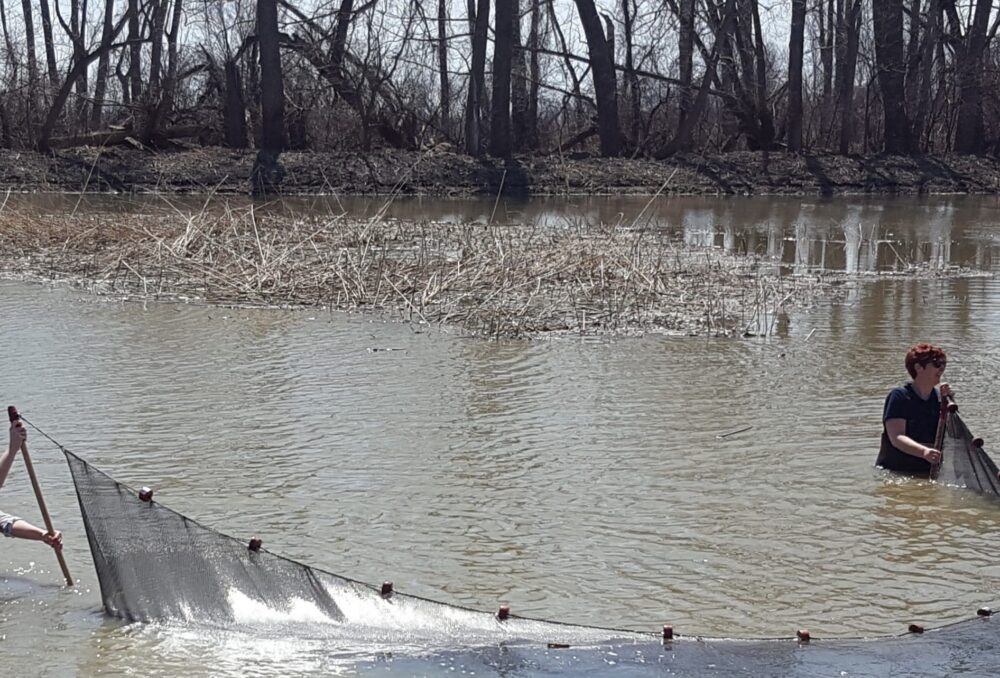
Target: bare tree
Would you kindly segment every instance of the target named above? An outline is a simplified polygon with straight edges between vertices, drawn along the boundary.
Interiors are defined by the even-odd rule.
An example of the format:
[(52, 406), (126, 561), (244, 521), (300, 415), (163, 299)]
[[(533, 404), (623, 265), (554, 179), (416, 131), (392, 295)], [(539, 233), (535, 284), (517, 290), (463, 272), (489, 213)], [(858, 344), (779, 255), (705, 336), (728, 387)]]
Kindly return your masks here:
[[(105, 95), (107, 90), (107, 82), (109, 74), (111, 51), (106, 49), (99, 58), (94, 93), (94, 99), (91, 114), (91, 126), (96, 128), (100, 126), (102, 122)], [(105, 0), (105, 10), (102, 25), (102, 43), (110, 42), (114, 29), (114, 0)], [(45, 0), (41, 2), (45, 5)]]
[(629, 125), (631, 142), (637, 149), (642, 143), (642, 101), (640, 83), (635, 69), (634, 48), (634, 15), (633, 6), (634, 0), (621, 0), (624, 21), (625, 57), (625, 98), (629, 113)]
[(541, 32), (542, 14), (540, 0), (530, 0), (531, 6), (531, 12), (528, 42), (529, 60), (528, 77), (529, 81), (526, 137), (526, 147), (531, 148), (536, 148), (538, 144), (538, 130), (539, 96), (541, 84), (541, 70), (539, 56), (541, 46)]
[(532, 123), (530, 119), (530, 86), (528, 73), (527, 54), (523, 44), (521, 26), (521, 0), (514, 0), (515, 8), (515, 14), (512, 24), (512, 35), (511, 40), (513, 51), (513, 58), (511, 72), (511, 122), (513, 150), (523, 150), (534, 146), (534, 138), (532, 132)]
[(468, 95), (465, 116), (465, 148), (467, 153), (476, 156), (482, 154), (481, 138), (483, 95), (485, 91), (485, 68), (490, 4), (489, 0), (478, 0), (478, 7), (475, 0), (468, 0), (470, 22), (473, 22), (471, 71), (469, 76)]
[(103, 36), (101, 42), (95, 49), (73, 58), (69, 69), (49, 108), (48, 112), (40, 130), (35, 144), (37, 149), (43, 152), (47, 152), (51, 150), (50, 142), (57, 122), (72, 91), (81, 76), (95, 60), (99, 59), (104, 52), (118, 47), (114, 42), (125, 26), (125, 20), (121, 18), (110, 35)]
[[(693, 53), (695, 37), (695, 0), (680, 0), (679, 7), (679, 21), (678, 54), (680, 85), (678, 108), (679, 117), (678, 126), (683, 126), (690, 113), (694, 98), (693, 81)], [(692, 141), (688, 138), (679, 142), (680, 146), (689, 145)]]
[(887, 153), (903, 154), (910, 152), (910, 127), (906, 112), (904, 79), (906, 65), (903, 46), (903, 0), (873, 0), (873, 22), (875, 45), (877, 74), (881, 92), (884, 121), (884, 148)]
[[(972, 22), (966, 33), (962, 35), (960, 21), (954, 0), (943, 0), (942, 4), (949, 19), (949, 30), (955, 49), (959, 91), (958, 111), (954, 147), (955, 151), (961, 153), (978, 153), (984, 149), (983, 90), (984, 56), (988, 42), (987, 30), (993, 5), (990, 0), (976, 0), (975, 9)], [(996, 24), (990, 33), (996, 34)]]
[(254, 194), (265, 194), (275, 191), (284, 176), (278, 159), (285, 146), (284, 96), (278, 24), (277, 0), (257, 0), (257, 34), (260, 57), (261, 83), (261, 117), (262, 123), (260, 149), (257, 155), (252, 172), (252, 186)]
[(855, 121), (854, 92), (861, 23), (861, 0), (843, 0), (846, 5), (838, 14), (837, 21), (836, 54), (836, 77), (837, 107), (840, 117), (839, 152), (843, 155), (849, 154), (854, 133)]
[(446, 138), (451, 139), (451, 114), (450, 103), (451, 97), (448, 67), (448, 0), (438, 0), (437, 26), (438, 34), (438, 56), (440, 111), (440, 127)]
[(791, 27), (789, 41), (788, 93), (788, 103), (786, 129), (786, 134), (788, 150), (798, 152), (802, 147), (803, 103), (803, 76), (802, 71), (803, 65), (804, 35), (806, 11), (806, 0), (792, 0)]
[(705, 109), (711, 84), (716, 75), (716, 68), (727, 41), (727, 34), (734, 21), (736, 10), (736, 0), (726, 0), (721, 13), (721, 19), (714, 32), (714, 41), (696, 97), (692, 105), (690, 112), (679, 125), (673, 138), (654, 155), (658, 159), (663, 159), (679, 151), (689, 144), (690, 136), (702, 115)]
[(934, 48), (940, 42), (941, 30), (941, 8), (938, 0), (930, 0), (926, 15), (926, 27), (920, 47), (918, 93), (916, 98), (917, 106), (913, 122), (914, 150), (922, 150), (926, 149), (925, 131), (930, 107), (933, 82)]
[(510, 111), (511, 89), (511, 71), (513, 56), (513, 23), (517, 15), (516, 0), (495, 0), (495, 37), (493, 58), (492, 105), (489, 151), (492, 156), (507, 157), (511, 152), (511, 120)]
[(29, 85), (31, 92), (29, 96), (33, 98), (34, 94), (37, 90), (38, 76), (38, 71), (37, 58), (35, 48), (35, 39), (34, 24), (30, 0), (22, 0), (23, 17), (25, 29), (25, 36), (27, 63), (29, 78)]
[(141, 56), (142, 42), (140, 38), (140, 25), (139, 0), (128, 0), (128, 9), (127, 14), (128, 26), (129, 60), (128, 78), (130, 87), (130, 98), (132, 102), (138, 102), (143, 94)]
[(46, 60), (50, 85), (54, 87), (58, 85), (58, 69), (56, 63), (56, 59), (51, 16), (48, 3), (48, 0), (39, 0), (39, 5), (42, 24), (43, 39), (46, 53)]
[(617, 85), (614, 62), (614, 54), (603, 28), (593, 0), (575, 0), (586, 38), (596, 99), (598, 132), (602, 157), (618, 156), (621, 151), (621, 135), (618, 114)]

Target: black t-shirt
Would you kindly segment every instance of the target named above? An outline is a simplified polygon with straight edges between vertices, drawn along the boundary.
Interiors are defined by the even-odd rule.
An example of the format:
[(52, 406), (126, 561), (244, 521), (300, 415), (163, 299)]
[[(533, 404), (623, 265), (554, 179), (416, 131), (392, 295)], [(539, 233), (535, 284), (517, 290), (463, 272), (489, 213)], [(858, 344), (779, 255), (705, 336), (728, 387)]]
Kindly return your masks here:
[(883, 416), (883, 429), (880, 449), (876, 464), (886, 469), (916, 475), (929, 475), (931, 466), (926, 460), (905, 453), (892, 445), (885, 430), (885, 420), (899, 418), (906, 420), (905, 434), (916, 441), (930, 447), (934, 446), (940, 413), (940, 403), (937, 390), (933, 390), (927, 401), (923, 399), (913, 389), (912, 382), (891, 391), (886, 398)]

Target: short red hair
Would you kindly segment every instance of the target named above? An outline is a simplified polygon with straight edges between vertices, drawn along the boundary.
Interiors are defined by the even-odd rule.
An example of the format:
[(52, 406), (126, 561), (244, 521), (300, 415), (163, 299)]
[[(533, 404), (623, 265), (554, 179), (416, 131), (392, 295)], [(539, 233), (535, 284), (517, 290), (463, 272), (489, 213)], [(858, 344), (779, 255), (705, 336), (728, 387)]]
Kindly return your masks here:
[(946, 354), (942, 348), (926, 343), (919, 343), (910, 348), (906, 355), (905, 364), (907, 371), (911, 377), (916, 377), (916, 365), (926, 365), (935, 360), (946, 361)]

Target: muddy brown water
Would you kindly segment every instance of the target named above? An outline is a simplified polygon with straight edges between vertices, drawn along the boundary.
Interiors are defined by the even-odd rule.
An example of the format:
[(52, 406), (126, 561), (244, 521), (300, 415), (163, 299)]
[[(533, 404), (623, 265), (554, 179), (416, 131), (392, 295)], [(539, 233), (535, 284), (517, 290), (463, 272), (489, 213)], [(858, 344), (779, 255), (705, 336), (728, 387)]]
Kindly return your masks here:
[[(212, 308), (191, 305), (118, 303), (67, 288), (0, 280), (0, 340), (5, 356), (0, 395), (54, 438), (127, 484), (155, 486), (160, 501), (229, 535), (261, 535), (270, 550), (366, 582), (392, 580), (401, 591), (486, 610), (505, 602), (520, 614), (598, 625), (655, 630), (666, 622), (687, 635), (783, 637), (806, 625), (816, 637), (898, 634), (912, 621), (934, 626), (966, 618), (980, 605), (1000, 603), (1000, 565), (993, 556), (1000, 527), (1000, 506), (971, 494), (873, 470), (883, 395), (904, 377), (901, 355), (914, 340), (933, 340), (949, 349), (948, 380), (956, 386), (965, 420), (987, 443), (1000, 437), (995, 391), (1000, 370), (1000, 288), (996, 280), (1000, 210), (997, 198), (922, 199), (669, 199), (647, 207), (644, 198), (525, 202), (398, 200), (388, 207), (393, 216), (435, 219), (595, 220), (655, 224), (694, 244), (773, 253), (790, 270), (891, 270), (904, 262), (961, 265), (981, 274), (959, 279), (878, 279), (851, 285), (845, 302), (794, 312), (768, 340), (707, 340), (703, 338), (561, 339), (532, 342), (488, 342), (357, 314)], [(263, 643), (252, 634), (155, 625), (125, 626), (101, 616), (99, 591), (68, 472), (57, 448), (32, 430), (32, 452), (54, 521), (66, 532), (66, 557), (80, 585), (61, 590), (55, 558), (37, 543), (0, 541), (0, 670), (5, 675), (247, 675), (349, 673), (372, 648), (332, 647), (286, 635)], [(163, 200), (10, 195), (7, 207), (52, 216), (78, 211), (165, 209)], [(38, 516), (26, 475), (19, 465), (0, 493), (0, 508), (32, 519)], [(383, 200), (294, 199), (269, 208), (376, 214)], [(200, 209), (204, 199), (171, 198), (172, 210)]]

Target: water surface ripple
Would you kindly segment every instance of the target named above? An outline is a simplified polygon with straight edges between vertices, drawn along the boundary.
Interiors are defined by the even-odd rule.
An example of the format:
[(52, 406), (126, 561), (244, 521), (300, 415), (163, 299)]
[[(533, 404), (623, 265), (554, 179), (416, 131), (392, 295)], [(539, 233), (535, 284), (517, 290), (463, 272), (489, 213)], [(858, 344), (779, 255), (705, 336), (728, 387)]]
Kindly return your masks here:
[[(1000, 290), (994, 278), (962, 280), (886, 280), (852, 287), (846, 302), (793, 315), (770, 341), (657, 338), (490, 343), (354, 315), (118, 303), (61, 288), (0, 281), (0, 334), (7, 356), (0, 394), (56, 439), (127, 484), (155, 486), (160, 501), (227, 534), (262, 537), (270, 550), (369, 583), (392, 579), (401, 591), (486, 610), (508, 602), (517, 613), (588, 624), (652, 630), (667, 622), (686, 635), (785, 636), (805, 625), (818, 637), (898, 633), (914, 620), (933, 626), (968, 617), (979, 605), (1000, 601), (1000, 567), (991, 556), (1000, 527), (1000, 507), (979, 497), (872, 470), (883, 397), (902, 377), (901, 354), (914, 340), (931, 339), (950, 349), (948, 379), (956, 385), (966, 422), (989, 443), (1000, 430), (1000, 417), (992, 403), (1000, 362)], [(251, 640), (193, 641), (190, 630), (125, 628), (101, 618), (96, 580), (69, 477), (58, 451), (33, 433), (34, 457), (54, 519), (67, 533), (67, 557), (81, 584), (74, 592), (57, 590), (56, 561), (34, 544), (4, 541), (0, 569), (13, 575), (0, 586), (0, 635), (41, 637), (64, 653), (39, 658), (37, 643), (6, 644), (0, 663), (8, 675), (122, 673), (150, 652), (175, 674), (208, 675), (207, 650), (216, 670), (233, 675)], [(287, 641), (261, 660), (261, 674), (340, 670), (332, 649)], [(0, 493), (2, 509), (36, 518), (30, 487), (20, 468)]]

